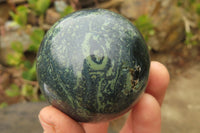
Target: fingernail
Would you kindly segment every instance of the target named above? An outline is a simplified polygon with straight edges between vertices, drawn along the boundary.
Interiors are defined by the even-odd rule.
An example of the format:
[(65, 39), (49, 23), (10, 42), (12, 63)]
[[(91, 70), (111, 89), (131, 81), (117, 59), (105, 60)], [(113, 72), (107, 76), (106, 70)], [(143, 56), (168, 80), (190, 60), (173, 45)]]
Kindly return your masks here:
[(54, 126), (46, 122), (39, 116), (39, 120), (42, 127), (44, 131), (42, 132), (45, 133), (55, 133), (55, 129)]

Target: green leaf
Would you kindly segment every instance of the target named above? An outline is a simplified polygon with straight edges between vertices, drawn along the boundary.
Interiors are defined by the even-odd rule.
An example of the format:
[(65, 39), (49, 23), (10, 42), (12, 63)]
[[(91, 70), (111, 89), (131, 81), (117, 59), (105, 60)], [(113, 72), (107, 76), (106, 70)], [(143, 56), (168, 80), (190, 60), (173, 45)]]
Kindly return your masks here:
[(16, 13), (12, 12), (9, 13), (13, 20), (17, 23), (22, 26), (24, 26), (28, 23), (27, 22), (28, 8), (24, 6), (18, 6), (16, 9)]
[(5, 92), (7, 96), (11, 97), (15, 97), (20, 95), (20, 89), (16, 84), (12, 84), (8, 90), (7, 88)]
[(154, 26), (151, 19), (148, 15), (143, 15), (141, 16), (134, 22), (136, 27), (138, 28), (143, 35), (145, 40), (148, 41), (148, 37), (154, 35), (155, 33)]
[(31, 62), (27, 60), (28, 61), (24, 61), (24, 63), (23, 63), (25, 68), (30, 69), (32, 68), (32, 66)]
[(34, 95), (34, 90), (33, 86), (29, 85), (31, 84), (26, 84), (24, 85), (23, 86), (21, 92), (22, 96), (29, 97), (30, 97)]
[(72, 6), (67, 6), (64, 10), (64, 11), (60, 13), (62, 18), (63, 17), (64, 17), (69, 14), (73, 12), (74, 12), (74, 10)]
[(15, 51), (19, 53), (23, 53), (23, 44), (21, 42), (17, 41), (13, 41), (11, 44), (11, 48)]
[(23, 72), (22, 77), (27, 80), (34, 81), (36, 80), (36, 61), (35, 61), (32, 67), (29, 69)]
[(46, 100), (43, 94), (40, 94), (39, 97), (40, 102), (41, 101), (45, 101)]
[(50, 6), (50, 2), (52, 1), (48, 0), (38, 0), (36, 4), (36, 10), (39, 15), (44, 14), (49, 6)]
[(196, 11), (199, 16), (200, 14), (200, 3), (196, 5)]
[(23, 61), (22, 59), (23, 55), (20, 53), (15, 52), (11, 54), (8, 54), (7, 56), (7, 60), (6, 60), (9, 65), (16, 66), (20, 65)]
[(9, 105), (5, 102), (4, 102), (0, 104), (0, 109), (2, 109), (8, 106)]
[(37, 52), (39, 48), (41, 42), (43, 38), (45, 33), (44, 30), (43, 30), (39, 28), (37, 29), (36, 29), (31, 33), (30, 38), (32, 42), (29, 47), (29, 51)]

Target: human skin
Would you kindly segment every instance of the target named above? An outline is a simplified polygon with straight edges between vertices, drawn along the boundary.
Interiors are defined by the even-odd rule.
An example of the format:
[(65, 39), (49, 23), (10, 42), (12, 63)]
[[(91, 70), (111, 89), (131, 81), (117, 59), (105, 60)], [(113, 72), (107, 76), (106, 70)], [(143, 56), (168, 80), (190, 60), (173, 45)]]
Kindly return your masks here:
[[(161, 131), (161, 107), (165, 94), (167, 88), (170, 80), (170, 77), (168, 71), (165, 66), (158, 62), (154, 61), (151, 62), (148, 85), (145, 92), (141, 97), (137, 104), (132, 108), (128, 117), (122, 129), (121, 129), (120, 133), (160, 133)], [(109, 127), (109, 122), (95, 123), (97, 124), (91, 123), (80, 123), (75, 121), (68, 116), (52, 106), (46, 106), (40, 111), (39, 115), (39, 119), (42, 126), (44, 130), (44, 133), (107, 133), (108, 125)]]

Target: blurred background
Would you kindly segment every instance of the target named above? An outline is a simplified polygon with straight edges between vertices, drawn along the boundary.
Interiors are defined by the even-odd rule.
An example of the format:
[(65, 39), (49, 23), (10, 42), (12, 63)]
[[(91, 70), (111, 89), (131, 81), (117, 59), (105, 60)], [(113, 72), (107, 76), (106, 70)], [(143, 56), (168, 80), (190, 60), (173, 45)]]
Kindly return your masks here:
[[(171, 79), (162, 108), (162, 133), (199, 133), (200, 129), (199, 125), (200, 121), (200, 44), (200, 0), (0, 0), (0, 133), (37, 133), (42, 132), (37, 116), (40, 109), (47, 104), (44, 97), (41, 93), (36, 78), (36, 69), (35, 58), (41, 41), (46, 32), (56, 21), (70, 13), (85, 8), (104, 8), (121, 14), (130, 20), (141, 32), (145, 39), (150, 51), (151, 59), (163, 63), (168, 69), (170, 73)], [(122, 125), (126, 116), (112, 122), (109, 128), (109, 133), (117, 133)]]

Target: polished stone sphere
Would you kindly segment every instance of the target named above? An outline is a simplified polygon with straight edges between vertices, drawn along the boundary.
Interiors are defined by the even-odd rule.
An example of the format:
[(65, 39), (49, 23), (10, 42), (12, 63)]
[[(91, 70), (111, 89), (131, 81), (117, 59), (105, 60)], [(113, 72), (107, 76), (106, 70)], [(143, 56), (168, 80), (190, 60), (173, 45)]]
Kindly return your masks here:
[(42, 92), (48, 101), (54, 106), (75, 120), (81, 122), (97, 122), (109, 120), (121, 115), (129, 110), (145, 89), (148, 79), (150, 62), (148, 49), (142, 36), (135, 26), (131, 22), (120, 15), (104, 9), (88, 9), (75, 12), (63, 18), (53, 25), (51, 29), (46, 34), (41, 44), (37, 57), (37, 75), (40, 87)]

